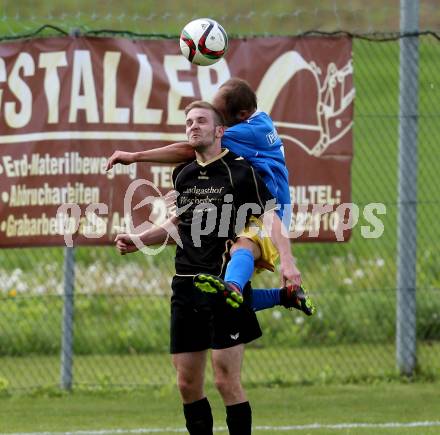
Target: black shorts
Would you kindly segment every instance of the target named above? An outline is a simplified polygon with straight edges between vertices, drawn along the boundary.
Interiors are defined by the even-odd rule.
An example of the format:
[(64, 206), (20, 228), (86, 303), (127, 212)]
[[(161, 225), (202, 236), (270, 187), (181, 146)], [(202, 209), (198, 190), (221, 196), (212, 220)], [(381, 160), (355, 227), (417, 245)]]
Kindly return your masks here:
[(249, 342), (261, 336), (262, 334), (257, 318), (253, 310), (246, 303), (236, 309), (230, 307), (219, 295), (205, 294), (193, 286), (193, 278), (174, 276), (172, 283), (173, 294), (171, 300), (170, 353), (194, 352), (209, 349), (222, 349)]

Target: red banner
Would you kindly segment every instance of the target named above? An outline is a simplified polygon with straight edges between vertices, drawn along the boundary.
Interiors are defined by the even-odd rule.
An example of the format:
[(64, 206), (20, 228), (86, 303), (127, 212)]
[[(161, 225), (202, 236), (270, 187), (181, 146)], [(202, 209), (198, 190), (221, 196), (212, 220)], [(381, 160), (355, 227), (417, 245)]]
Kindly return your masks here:
[[(189, 63), (180, 53), (177, 40), (139, 40), (67, 37), (63, 38), (46, 38), (0, 44), (0, 247), (48, 245), (63, 245), (69, 231), (73, 232), (75, 244), (110, 244), (118, 232), (126, 227), (131, 213), (136, 226), (145, 221), (160, 222), (165, 217), (164, 200), (159, 196), (171, 188), (171, 166), (143, 164), (116, 167), (109, 173), (105, 173), (105, 162), (114, 150), (140, 151), (185, 139), (183, 108), (194, 99), (210, 100), (220, 85), (233, 75), (246, 79), (257, 92), (259, 109), (270, 113), (284, 142), (294, 208), (295, 235), (302, 240), (336, 240), (338, 231), (347, 238), (350, 231), (345, 229), (341, 204), (351, 202), (352, 123), (354, 91), (352, 77), (351, 42), (350, 38), (301, 38), (279, 37), (232, 40), (226, 57), (210, 67), (198, 67)], [(155, 197), (146, 206), (132, 209), (146, 197)], [(80, 216), (78, 222), (72, 218), (73, 211)], [(77, 206), (58, 209), (65, 203)]]

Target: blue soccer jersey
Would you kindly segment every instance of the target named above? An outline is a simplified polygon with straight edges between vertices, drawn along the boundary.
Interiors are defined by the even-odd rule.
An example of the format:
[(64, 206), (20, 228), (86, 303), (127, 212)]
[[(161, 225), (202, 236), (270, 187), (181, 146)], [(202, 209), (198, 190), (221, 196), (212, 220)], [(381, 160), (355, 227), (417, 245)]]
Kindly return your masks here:
[(248, 119), (227, 129), (222, 139), (222, 145), (230, 150), (234, 153), (243, 157), (254, 167), (265, 182), (269, 190), (276, 199), (281, 208), (277, 212), (279, 216), (287, 227), (289, 226), (291, 214), (291, 206), (288, 176), (288, 171), (286, 167), (284, 153), (283, 144), (277, 133), (276, 129), (271, 118), (264, 112), (257, 111)]

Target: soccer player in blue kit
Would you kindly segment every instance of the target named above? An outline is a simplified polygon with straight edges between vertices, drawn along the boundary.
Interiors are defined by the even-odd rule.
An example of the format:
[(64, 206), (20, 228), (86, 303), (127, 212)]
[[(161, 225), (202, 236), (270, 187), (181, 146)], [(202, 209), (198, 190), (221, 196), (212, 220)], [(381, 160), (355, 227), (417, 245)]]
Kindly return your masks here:
[[(243, 157), (252, 165), (263, 179), (270, 192), (276, 199), (278, 207), (277, 214), (288, 231), (291, 217), (291, 204), (287, 169), (285, 163), (283, 144), (269, 115), (257, 109), (257, 99), (255, 93), (246, 81), (238, 78), (231, 78), (222, 85), (214, 97), (213, 106), (221, 112), (225, 119), (227, 128), (222, 139), (222, 146)], [(259, 270), (263, 269), (274, 270), (274, 263), (278, 255), (270, 239), (248, 229), (239, 234), (230, 251), (230, 258), (224, 278), (202, 273), (194, 278), (194, 285), (202, 291), (213, 293), (217, 292), (224, 295), (228, 304), (235, 307), (244, 302), (241, 294), (247, 282), (251, 279), (255, 268)], [(265, 289), (256, 289), (252, 290), (251, 306), (256, 311), (280, 305), (301, 310), (307, 315), (311, 315), (316, 311), (311, 299), (301, 286), (301, 275), (295, 264), (285, 264), (281, 261), (280, 266), (283, 283), (283, 288)], [(108, 161), (107, 169), (111, 169), (116, 163), (127, 164), (139, 162), (178, 163), (194, 158), (194, 151), (188, 143), (182, 142), (150, 150), (132, 153), (121, 151), (115, 151)], [(133, 252), (136, 248), (126, 235), (120, 235), (116, 240), (121, 252)], [(262, 228), (262, 223), (255, 218), (250, 222), (256, 227)]]

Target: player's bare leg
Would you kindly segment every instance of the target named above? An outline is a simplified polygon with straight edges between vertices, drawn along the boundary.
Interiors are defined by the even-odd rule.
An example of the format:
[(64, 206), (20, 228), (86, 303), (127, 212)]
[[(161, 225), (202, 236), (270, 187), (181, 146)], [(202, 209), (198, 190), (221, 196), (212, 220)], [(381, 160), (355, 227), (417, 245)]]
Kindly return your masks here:
[(243, 402), (247, 400), (245, 392), (241, 384), (241, 369), (244, 352), (244, 344), (240, 344), (235, 346), (224, 349), (212, 349), (212, 363), (214, 374), (214, 382), (226, 406)]
[(190, 434), (200, 434), (213, 435), (213, 419), (210, 405), (204, 393), (204, 380), (207, 357), (207, 351), (198, 352), (178, 353), (172, 355), (172, 360), (177, 373), (177, 383), (179, 391), (181, 395), (186, 422), (186, 426)]
[(240, 344), (226, 349), (212, 350), (212, 360), (215, 384), (223, 399), (226, 409), (227, 418), (226, 419), (230, 435), (251, 435), (252, 417), (252, 411), (241, 383), (241, 369), (244, 352), (244, 345)]
[(250, 239), (245, 237), (239, 237), (234, 243), (231, 248), (230, 253), (232, 257), (233, 252), (234, 253), (239, 249), (245, 249), (250, 250), (254, 258), (254, 261), (256, 261), (260, 258), (261, 254), (261, 251), (258, 245)]
[(183, 403), (191, 403), (204, 397), (204, 376), (207, 358), (207, 351), (201, 351), (199, 352), (188, 352), (173, 354), (172, 357), (172, 361), (177, 373), (177, 385), (182, 398)]

